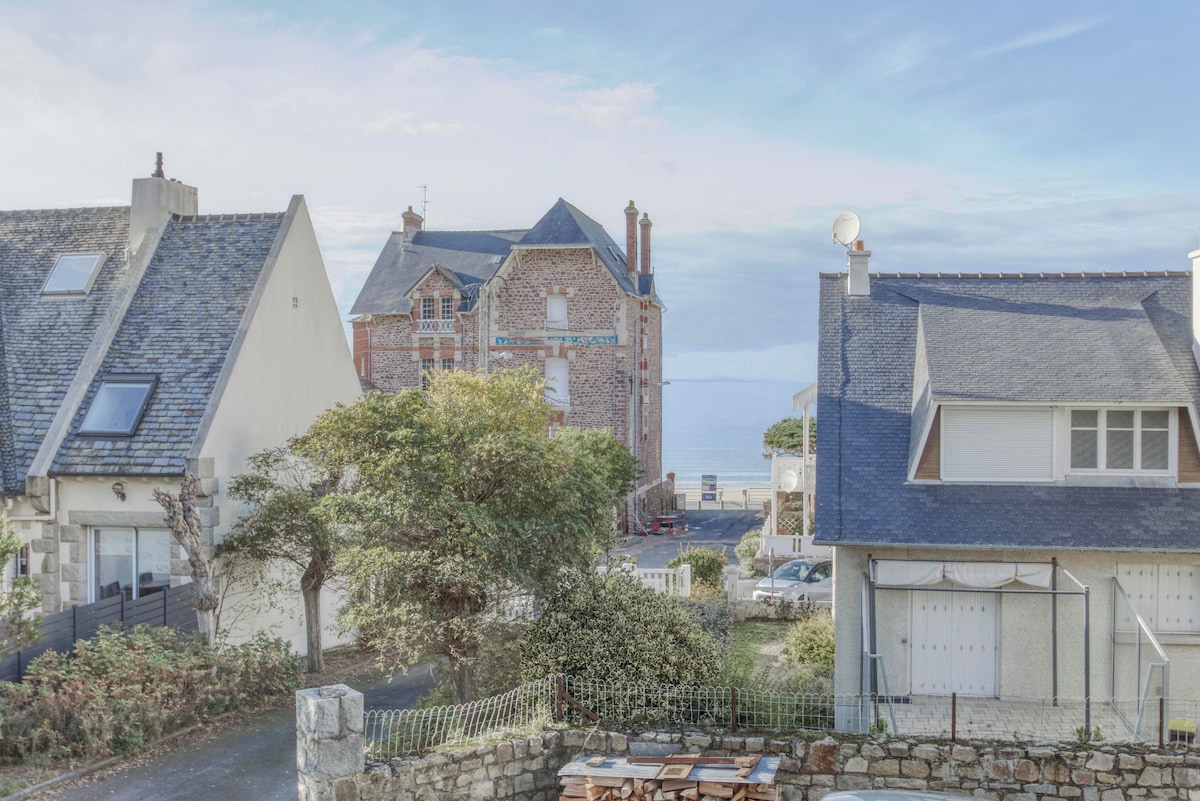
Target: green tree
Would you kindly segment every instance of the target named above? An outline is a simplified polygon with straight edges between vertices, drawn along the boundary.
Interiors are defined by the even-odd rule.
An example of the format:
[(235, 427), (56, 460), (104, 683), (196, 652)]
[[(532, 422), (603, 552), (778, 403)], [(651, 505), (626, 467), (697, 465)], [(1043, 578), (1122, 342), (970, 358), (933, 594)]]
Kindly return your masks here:
[[(797, 455), (803, 455), (803, 420), (799, 418), (789, 417), (783, 419), (772, 425), (765, 431), (763, 436), (764, 458), (770, 459), (774, 456)], [(817, 428), (817, 417), (809, 417), (809, 452), (813, 452), (816, 446)]]
[(522, 641), (522, 681), (529, 681), (557, 673), (618, 683), (639, 684), (701, 685), (716, 679), (722, 664), (717, 642), (705, 632), (693, 614), (674, 598), (656, 593), (625, 571), (616, 570), (603, 577), (590, 570), (568, 574)]
[(454, 696), (459, 703), (475, 698), (474, 664), (478, 655), (481, 626), (496, 613), (498, 602), (514, 592), (544, 598), (565, 568), (593, 569), (597, 553), (612, 544), (615, 508), (630, 489), (637, 467), (629, 451), (605, 432), (565, 430), (551, 439), (547, 433), (552, 407), (544, 400), (545, 380), (530, 369), (519, 369), (484, 375), (457, 370), (431, 374), (427, 392), (414, 389), (395, 394), (370, 393), (351, 407), (340, 406), (322, 415), (298, 445), (298, 452), (327, 472), (347, 471), (345, 485), (321, 500), (323, 510), (346, 528), (350, 543), (337, 562), (347, 579), (351, 599), (340, 617), (344, 625), (358, 627), (364, 639), (390, 664), (409, 664), (430, 652), (449, 659)]
[[(0, 659), (22, 646), (36, 641), (39, 636), (39, 619), (29, 614), (40, 605), (40, 598), (35, 582), (26, 575), (14, 580), (8, 591), (0, 593)], [(0, 517), (0, 570), (4, 567), (12, 557), (20, 551), (23, 542), (6, 519)]]
[(335, 487), (339, 476), (323, 472), (294, 453), (292, 445), (268, 449), (249, 458), (246, 472), (234, 477), (229, 484), (228, 497), (249, 504), (249, 510), (235, 525), (231, 534), (218, 549), (218, 555), (241, 554), (258, 563), (288, 563), (300, 570), (299, 587), (304, 603), (307, 644), (307, 670), (314, 673), (324, 671), (322, 633), (321, 591), (336, 576), (335, 557), (340, 540), (337, 530), (328, 517), (319, 513), (320, 500)]

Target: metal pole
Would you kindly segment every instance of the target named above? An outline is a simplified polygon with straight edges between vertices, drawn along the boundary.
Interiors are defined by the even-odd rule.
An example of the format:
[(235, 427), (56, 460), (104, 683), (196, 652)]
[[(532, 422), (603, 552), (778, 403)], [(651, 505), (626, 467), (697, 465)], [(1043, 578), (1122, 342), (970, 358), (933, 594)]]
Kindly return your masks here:
[(951, 700), (951, 733), (950, 738), (952, 742), (956, 741), (957, 706), (957, 693), (952, 691)]
[(1085, 712), (1084, 735), (1090, 739), (1091, 732), (1090, 661), (1090, 587), (1084, 586), (1085, 619), (1084, 624), (1084, 680)]
[[(868, 555), (870, 634), (870, 646), (872, 657), (877, 654), (876, 594), (872, 555)], [(872, 721), (878, 718), (878, 704), (877, 691), (878, 683), (877, 676), (878, 668), (876, 659), (872, 658), (870, 674), (870, 692), (874, 705)]]
[[(1057, 707), (1059, 694), (1058, 683), (1058, 659), (1057, 655), (1058, 647), (1058, 597), (1056, 593), (1052, 598), (1052, 692), (1053, 698), (1052, 705)], [(1057, 574), (1058, 566), (1056, 556), (1052, 560), (1052, 590), (1057, 591)]]

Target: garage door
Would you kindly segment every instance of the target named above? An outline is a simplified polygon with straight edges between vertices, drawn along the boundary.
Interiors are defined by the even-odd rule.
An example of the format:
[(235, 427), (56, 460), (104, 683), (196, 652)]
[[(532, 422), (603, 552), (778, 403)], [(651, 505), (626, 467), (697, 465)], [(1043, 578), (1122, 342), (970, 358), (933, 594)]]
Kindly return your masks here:
[(998, 694), (997, 676), (998, 594), (988, 593), (912, 591), (911, 669), (911, 694), (928, 695), (949, 695), (994, 696)]

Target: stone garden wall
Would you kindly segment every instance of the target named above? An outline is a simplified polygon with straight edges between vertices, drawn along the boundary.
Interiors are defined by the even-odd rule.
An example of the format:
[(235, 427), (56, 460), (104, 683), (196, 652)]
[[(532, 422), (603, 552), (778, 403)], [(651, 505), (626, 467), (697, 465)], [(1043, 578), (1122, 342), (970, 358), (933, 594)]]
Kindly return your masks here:
[[(363, 764), (362, 756), (361, 695), (358, 702), (357, 742), (353, 719), (354, 691), (338, 696), (325, 689), (298, 692), (298, 759), (301, 801), (470, 801), (488, 799), (551, 801), (558, 798), (557, 770), (580, 754), (634, 755), (688, 753), (725, 756), (752, 753), (778, 754), (782, 757), (777, 779), (785, 801), (817, 801), (835, 790), (886, 789), (958, 792), (998, 801), (1152, 801), (1156, 799), (1200, 800), (1200, 753), (1189, 749), (1158, 751), (1125, 746), (1066, 744), (1028, 746), (1004, 743), (949, 743), (849, 735), (811, 740), (689, 733), (646, 733), (635, 735), (600, 731), (550, 730), (534, 735), (416, 759), (398, 759)], [(335, 720), (344, 730), (341, 737), (332, 733)]]

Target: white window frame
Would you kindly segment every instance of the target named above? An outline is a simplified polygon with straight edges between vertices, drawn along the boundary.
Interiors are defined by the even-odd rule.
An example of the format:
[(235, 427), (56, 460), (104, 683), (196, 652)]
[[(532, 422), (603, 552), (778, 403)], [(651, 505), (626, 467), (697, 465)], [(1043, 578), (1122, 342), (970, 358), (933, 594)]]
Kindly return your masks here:
[(453, 319), (455, 308), (455, 298), (444, 296), (439, 299), (439, 319)]
[[(1138, 611), (1155, 633), (1172, 634), (1200, 634), (1200, 571), (1200, 565), (1164, 563), (1160, 564), (1122, 563), (1117, 565), (1117, 579)], [(1178, 589), (1182, 572), (1191, 574), (1187, 577), (1195, 587), (1188, 598), (1179, 597), (1171, 598), (1170, 588)], [(1135, 627), (1132, 621), (1124, 617), (1124, 609), (1120, 609), (1123, 618), (1118, 621), (1118, 630), (1131, 631)]]
[[(1064, 430), (1065, 436), (1065, 467), (1068, 475), (1139, 475), (1176, 476), (1178, 456), (1178, 415), (1176, 407), (1151, 407), (1073, 406), (1065, 410)], [(1166, 469), (1157, 468), (1151, 469), (1141, 467), (1142, 451), (1142, 412), (1168, 412), (1167, 443), (1168, 461)], [(1113, 411), (1133, 412), (1133, 468), (1111, 468), (1107, 467), (1108, 413)], [(1073, 412), (1088, 411), (1097, 412), (1096, 443), (1096, 468), (1074, 467), (1073, 462), (1073, 432), (1084, 428), (1075, 428), (1072, 423)]]
[(420, 383), (420, 387), (423, 391), (428, 389), (429, 373), (436, 369), (436, 359), (432, 358), (422, 358), (419, 363)]
[[(137, 580), (142, 572), (138, 563), (138, 538), (142, 532), (161, 532), (167, 534), (169, 561), (175, 558), (175, 543), (168, 528), (125, 526), (96, 526), (87, 528), (87, 596), (90, 602), (102, 600), (99, 596), (96, 572), (96, 535), (98, 531), (132, 531), (134, 538), (133, 542), (131, 586), (135, 588), (133, 598), (144, 597), (136, 588), (140, 586)], [(174, 577), (172, 571), (168, 570), (166, 580), (169, 586)]]
[(422, 297), (420, 305), (420, 319), (436, 319), (435, 315), (436, 311), (436, 302), (434, 297)]
[(570, 359), (549, 357), (545, 360), (544, 373), (546, 384), (545, 400), (556, 406), (570, 406)]
[[(89, 293), (98, 275), (100, 268), (105, 261), (105, 255), (101, 253), (86, 252), (88, 253), (65, 253), (58, 256), (42, 287), (41, 294), (47, 296), (83, 296)], [(74, 263), (85, 266), (88, 259), (94, 260), (83, 279), (82, 283), (64, 288), (51, 288), (61, 267), (64, 271), (71, 269), (67, 264)]]
[(569, 303), (567, 294), (554, 293), (547, 295), (547, 301), (546, 330), (568, 330)]
[(454, 369), (454, 357), (441, 357), (440, 362), (440, 369), (447, 371)]

